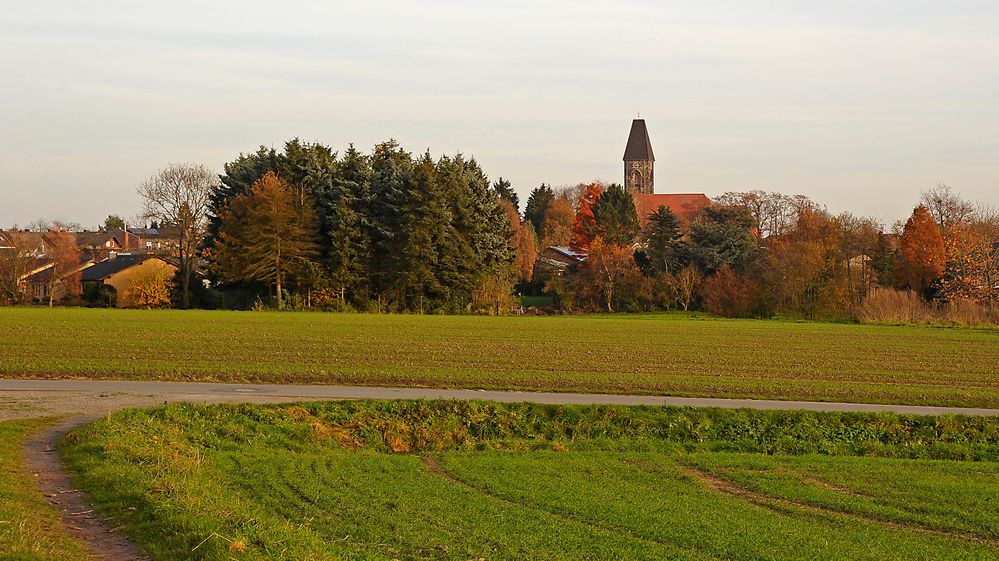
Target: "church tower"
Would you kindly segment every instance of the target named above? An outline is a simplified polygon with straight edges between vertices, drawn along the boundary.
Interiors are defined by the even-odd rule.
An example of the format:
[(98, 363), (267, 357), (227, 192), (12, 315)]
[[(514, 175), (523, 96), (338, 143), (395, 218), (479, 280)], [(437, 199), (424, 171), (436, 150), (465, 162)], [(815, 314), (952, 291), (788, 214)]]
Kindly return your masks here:
[(644, 119), (634, 119), (632, 125), (623, 159), (624, 163), (625, 187), (634, 193), (645, 194), (652, 194), (654, 190), (654, 157), (646, 125)]

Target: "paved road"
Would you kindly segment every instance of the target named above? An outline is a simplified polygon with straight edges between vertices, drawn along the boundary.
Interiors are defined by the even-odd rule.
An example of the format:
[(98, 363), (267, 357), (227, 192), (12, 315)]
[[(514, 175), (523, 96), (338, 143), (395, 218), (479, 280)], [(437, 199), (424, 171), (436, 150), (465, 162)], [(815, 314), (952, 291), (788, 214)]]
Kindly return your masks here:
[(556, 393), (446, 389), (319, 385), (219, 384), (205, 383), (137, 381), (61, 380), (22, 380), (0, 379), (0, 395), (9, 397), (21, 394), (57, 396), (61, 394), (131, 395), (166, 401), (243, 401), (252, 402), (337, 399), (465, 399), (562, 404), (664, 405), (782, 410), (795, 409), (837, 412), (889, 412), (926, 415), (955, 414), (982, 416), (999, 416), (999, 409), (919, 406), (850, 403), (673, 397), (603, 394)]

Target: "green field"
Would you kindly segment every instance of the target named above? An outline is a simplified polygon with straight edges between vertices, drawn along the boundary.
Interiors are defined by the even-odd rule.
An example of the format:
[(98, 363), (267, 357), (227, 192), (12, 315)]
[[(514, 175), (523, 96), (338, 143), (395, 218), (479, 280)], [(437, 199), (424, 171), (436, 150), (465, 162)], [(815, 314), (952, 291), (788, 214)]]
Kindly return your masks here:
[(35, 486), (35, 482), (27, 470), (22, 457), (21, 448), (23, 441), (45, 424), (45, 420), (0, 421), (0, 561), (70, 561), (87, 558), (85, 549), (63, 532), (59, 515), (45, 500)]
[(999, 462), (913, 459), (964, 456), (999, 459), (999, 419), (981, 418), (608, 407), (564, 407), (474, 402), (341, 402), (264, 406), (174, 406), (122, 412), (72, 432), (61, 447), (83, 488), (106, 515), (113, 516), (153, 559), (489, 559), (831, 559), (995, 559), (999, 552)]
[(999, 407), (999, 330), (692, 318), (680, 315), (550, 317), (411, 316), (350, 314), (58, 309), (0, 309), (0, 377), (74, 377), (190, 380), (229, 382), (289, 382), (568, 391)]

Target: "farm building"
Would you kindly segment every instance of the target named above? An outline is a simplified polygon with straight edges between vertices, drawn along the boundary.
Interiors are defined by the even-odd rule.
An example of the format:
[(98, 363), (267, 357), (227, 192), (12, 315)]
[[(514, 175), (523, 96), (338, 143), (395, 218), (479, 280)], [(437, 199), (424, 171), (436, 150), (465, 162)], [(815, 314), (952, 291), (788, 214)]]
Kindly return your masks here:
[(539, 254), (535, 267), (534, 275), (543, 278), (559, 275), (572, 265), (585, 261), (586, 255), (581, 253), (575, 252), (571, 248), (563, 246), (553, 246), (545, 249)]

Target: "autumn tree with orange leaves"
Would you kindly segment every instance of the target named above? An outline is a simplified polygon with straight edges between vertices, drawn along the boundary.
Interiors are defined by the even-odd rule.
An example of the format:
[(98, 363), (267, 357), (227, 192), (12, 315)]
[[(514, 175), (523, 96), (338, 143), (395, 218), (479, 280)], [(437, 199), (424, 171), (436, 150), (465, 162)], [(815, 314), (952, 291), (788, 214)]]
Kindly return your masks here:
[(557, 197), (549, 202), (542, 219), (541, 228), (540, 244), (542, 248), (554, 246), (569, 246), (573, 239), (575, 215), (570, 202), (562, 197)]
[(535, 262), (538, 254), (537, 243), (533, 227), (527, 223), (523, 223), (513, 203), (509, 200), (501, 198), (499, 202), (510, 222), (510, 244), (513, 248), (515, 253), (513, 268), (517, 280), (528, 282), (532, 279)]
[(603, 187), (595, 182), (586, 186), (584, 193), (580, 199), (575, 222), (573, 236), (570, 246), (573, 251), (584, 254), (588, 253), (594, 240), (600, 233), (593, 209), (603, 192)]
[(969, 299), (982, 303), (988, 303), (996, 298), (991, 272), (992, 260), (992, 244), (975, 230), (965, 225), (952, 226), (944, 240), (946, 263), (940, 283), (941, 292), (947, 300)]
[(944, 241), (938, 226), (926, 206), (918, 205), (907, 221), (899, 241), (899, 249), (896, 256), (895, 279), (897, 288), (909, 288), (925, 296), (944, 273), (946, 262)]

